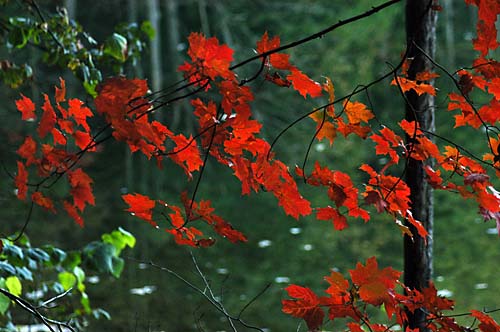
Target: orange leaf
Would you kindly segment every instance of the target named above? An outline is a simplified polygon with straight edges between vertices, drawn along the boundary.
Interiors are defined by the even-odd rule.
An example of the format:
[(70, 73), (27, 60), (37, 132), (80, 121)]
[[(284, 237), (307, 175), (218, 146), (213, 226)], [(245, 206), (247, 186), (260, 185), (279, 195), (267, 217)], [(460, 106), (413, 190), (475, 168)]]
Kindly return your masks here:
[(24, 164), (19, 161), (17, 161), (17, 167), (18, 169), (17, 174), (15, 178), (15, 185), (17, 189), (17, 195), (18, 199), (25, 200), (26, 198), (28, 188), (27, 185), (28, 178), (28, 174), (24, 165)]
[(287, 76), (287, 80), (291, 81), (293, 88), (299, 92), (305, 99), (308, 93), (312, 98), (318, 97), (322, 95), (322, 88), (320, 84), (312, 80), (306, 75), (299, 70), (295, 68), (291, 69), (291, 74)]
[(35, 156), (36, 150), (36, 143), (31, 136), (27, 136), (22, 144), (17, 151), (17, 154), (23, 158), (26, 159), (26, 166), (30, 166), (29, 165), (34, 163), (35, 165), (38, 161)]
[(31, 120), (36, 118), (35, 112), (35, 106), (31, 99), (21, 94), (22, 98), (15, 101), (16, 106), (18, 110), (22, 113), (22, 120)]
[(376, 306), (383, 304), (385, 304), (386, 308), (394, 301), (394, 289), (401, 274), (401, 272), (395, 270), (390, 267), (379, 269), (378, 264), (375, 257), (371, 257), (366, 262), (365, 266), (358, 262), (355, 269), (349, 271), (351, 276), (352, 282), (359, 287), (359, 295), (363, 301)]
[(84, 225), (84, 221), (83, 218), (79, 215), (74, 205), (67, 201), (63, 201), (63, 206), (66, 211), (71, 218), (81, 227), (85, 226)]
[[(257, 52), (260, 54), (264, 53), (277, 48), (280, 46), (280, 40), (279, 36), (276, 36), (271, 39), (270, 40), (267, 31), (266, 31), (262, 37), (261, 40), (257, 42)], [(269, 56), (269, 61), (272, 66), (277, 69), (284, 70), (288, 70), (292, 67), (289, 62), (289, 55), (285, 54), (278, 53), (274, 53)]]
[(56, 212), (53, 203), (51, 199), (43, 195), (41, 192), (37, 191), (32, 194), (32, 198), (33, 202), (40, 206), (45, 208), (45, 209), (50, 211), (54, 213)]
[(66, 91), (65, 80), (60, 77), (59, 79), (61, 87), (59, 89), (56, 85), (55, 88), (55, 99), (56, 103), (60, 103), (66, 100), (65, 97)]
[(347, 220), (345, 216), (341, 214), (338, 210), (329, 206), (325, 208), (318, 208), (317, 211), (316, 218), (319, 220), (333, 221), (332, 222), (336, 230), (342, 230), (348, 227)]
[(74, 205), (82, 211), (87, 203), (93, 205), (95, 204), (94, 196), (93, 195), (91, 185), (93, 181), (81, 168), (76, 170), (67, 172), (68, 180), (71, 186), (70, 193), (73, 197)]
[(131, 212), (135, 216), (150, 223), (153, 226), (157, 227), (157, 223), (152, 220), (152, 211), (155, 206), (156, 202), (147, 196), (139, 194), (125, 194), (127, 195), (122, 195), (122, 199), (130, 206), (126, 211)]
[(359, 124), (362, 122), (368, 123), (367, 122), (374, 117), (373, 113), (367, 109), (365, 104), (358, 102), (354, 102), (346, 101), (344, 104), (344, 111), (347, 115), (349, 123), (354, 125)]
[(45, 101), (42, 107), (43, 112), (40, 123), (37, 130), (40, 137), (41, 138), (43, 138), (49, 133), (53, 130), (56, 123), (56, 115), (52, 106), (50, 103), (49, 97), (45, 94), (44, 95)]
[(396, 82), (396, 78), (391, 81), (391, 85), (395, 85), (401, 87), (402, 92), (406, 92), (411, 90), (416, 91), (417, 95), (421, 95), (425, 93), (427, 93), (434, 96), (436, 95), (436, 91), (434, 87), (432, 85), (423, 83), (419, 83), (416, 81), (411, 80), (403, 77), (398, 77)]

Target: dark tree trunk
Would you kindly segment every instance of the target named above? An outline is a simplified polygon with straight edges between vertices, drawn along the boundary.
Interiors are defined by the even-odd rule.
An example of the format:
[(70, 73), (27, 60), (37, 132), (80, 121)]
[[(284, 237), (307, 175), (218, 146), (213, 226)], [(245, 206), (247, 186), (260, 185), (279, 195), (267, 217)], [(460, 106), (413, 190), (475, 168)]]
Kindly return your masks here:
[[(431, 187), (426, 181), (424, 169), (426, 163), (409, 159), (405, 175), (405, 180), (411, 190), (411, 208), (414, 218), (422, 222), (429, 233), (427, 240), (419, 237), (414, 226), (408, 225), (414, 235), (413, 239), (405, 235), (404, 240), (404, 283), (408, 288), (420, 290), (428, 286), (432, 276), (433, 191)], [(420, 72), (432, 70), (432, 63), (426, 56), (433, 57), (435, 50), (436, 11), (431, 8), (432, 0), (406, 0), (406, 23), (407, 39), (409, 50), (408, 58), (413, 59), (408, 71), (408, 79), (415, 79), (415, 75)], [(434, 100), (433, 96), (426, 94), (418, 96), (415, 92), (411, 91), (405, 94), (407, 99), (406, 112), (406, 120), (411, 121), (417, 121), (423, 130), (434, 132)], [(413, 313), (408, 312), (409, 319), (408, 328), (418, 328), (422, 331), (426, 331), (425, 313), (420, 310)], [(407, 142), (411, 141), (412, 137), (407, 137)]]

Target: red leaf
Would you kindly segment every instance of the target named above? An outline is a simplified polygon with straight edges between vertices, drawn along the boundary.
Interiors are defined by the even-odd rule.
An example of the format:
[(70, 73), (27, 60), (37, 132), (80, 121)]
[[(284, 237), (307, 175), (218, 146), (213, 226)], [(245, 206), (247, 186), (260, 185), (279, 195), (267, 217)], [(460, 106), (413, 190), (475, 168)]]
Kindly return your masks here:
[(41, 138), (43, 138), (49, 133), (53, 130), (56, 123), (56, 115), (52, 106), (50, 103), (49, 97), (45, 94), (44, 95), (45, 101), (42, 107), (43, 112), (39, 126), (37, 130), (40, 137)]
[(66, 96), (66, 91), (65, 80), (60, 77), (59, 79), (61, 87), (59, 89), (56, 85), (55, 88), (55, 99), (56, 103), (60, 103), (65, 101), (66, 99), (65, 94)]
[(308, 93), (312, 98), (318, 97), (322, 95), (322, 88), (320, 84), (312, 80), (306, 75), (299, 70), (295, 68), (291, 69), (291, 74), (287, 76), (287, 80), (291, 81), (293, 88), (299, 92), (305, 99)]
[(81, 212), (87, 203), (93, 205), (95, 204), (95, 200), (92, 191), (91, 185), (93, 181), (81, 168), (76, 170), (67, 172), (68, 179), (71, 187), (70, 192), (73, 198), (74, 206), (78, 207)]
[(147, 196), (139, 194), (127, 194), (122, 196), (123, 200), (130, 206), (126, 211), (131, 212), (135, 216), (150, 223), (153, 226), (157, 227), (157, 223), (152, 220), (152, 211), (155, 206), (156, 202)]
[(51, 199), (43, 195), (41, 192), (37, 191), (32, 194), (32, 198), (33, 202), (40, 206), (45, 208), (45, 209), (50, 211), (54, 213), (56, 212), (53, 203)]
[(84, 225), (84, 221), (83, 218), (79, 215), (74, 205), (67, 201), (63, 201), (63, 206), (66, 211), (71, 218), (81, 227), (85, 226)]
[(309, 330), (313, 331), (319, 328), (323, 324), (324, 313), (320, 306), (320, 301), (316, 294), (308, 288), (295, 285), (290, 285), (285, 289), (290, 297), (295, 298), (294, 300), (282, 300), (282, 311), (295, 317), (302, 318), (306, 321)]
[(16, 106), (18, 110), (22, 113), (22, 120), (31, 120), (36, 118), (35, 112), (35, 106), (31, 99), (21, 94), (21, 99), (16, 100)]
[(176, 163), (183, 168), (186, 174), (190, 177), (192, 172), (200, 169), (203, 163), (196, 143), (191, 136), (187, 139), (183, 134), (179, 134), (170, 138), (176, 143), (176, 147), (169, 154), (171, 159)]
[(482, 332), (496, 332), (500, 331), (500, 325), (491, 317), (482, 312), (475, 310), (471, 310), (471, 315), (476, 318), (480, 321), (479, 328)]
[[(371, 257), (367, 261), (365, 266), (358, 262), (355, 270), (350, 270), (352, 282), (359, 287), (359, 295), (364, 302), (377, 306), (385, 303), (386, 310), (393, 305), (394, 299), (394, 289), (401, 274), (401, 272), (395, 270), (390, 267), (379, 269), (378, 264), (375, 257)], [(388, 310), (388, 317), (390, 318), (389, 312), (392, 312)]]
[(28, 174), (24, 165), (24, 164), (19, 161), (17, 161), (17, 167), (18, 169), (17, 174), (15, 178), (15, 185), (17, 189), (17, 195), (18, 199), (25, 200), (26, 198), (28, 188), (27, 185), (28, 178)]
[(90, 129), (87, 123), (87, 119), (88, 117), (92, 117), (93, 115), (92, 111), (87, 107), (83, 106), (84, 104), (83, 102), (78, 99), (70, 99), (68, 103), (69, 106), (68, 111), (69, 116), (72, 116), (75, 121), (78, 125), (81, 125), (88, 133)]
[[(267, 32), (265, 32), (260, 41), (257, 42), (257, 52), (260, 54), (270, 51), (279, 47), (280, 45), (280, 40), (279, 36), (276, 36), (271, 39), (270, 40)], [(272, 66), (277, 69), (284, 70), (288, 70), (292, 68), (291, 64), (289, 62), (289, 55), (285, 54), (278, 53), (274, 53), (269, 56), (269, 61)]]
[(192, 60), (192, 64), (186, 62), (177, 69), (185, 72), (185, 77), (189, 77), (190, 82), (197, 82), (196, 85), (202, 85), (206, 83), (205, 77), (213, 80), (218, 77), (222, 77), (223, 79), (230, 80), (234, 78), (234, 73), (229, 69), (231, 61), (233, 60), (233, 50), (226, 45), (219, 45), (218, 39), (214, 37), (206, 39), (202, 33), (191, 33), (188, 38), (189, 46), (188, 54)]
[(26, 166), (30, 166), (29, 165), (38, 163), (38, 160), (37, 160), (35, 155), (36, 151), (36, 143), (31, 136), (27, 136), (22, 144), (17, 151), (18, 155), (26, 160)]
[(342, 230), (348, 227), (347, 220), (345, 216), (341, 214), (338, 210), (329, 206), (325, 208), (321, 208), (317, 209), (317, 213), (316, 216), (318, 220), (321, 220), (332, 221), (333, 225), (336, 230)]
[(427, 93), (433, 96), (437, 95), (436, 94), (436, 90), (432, 85), (428, 84), (422, 83), (408, 79), (404, 77), (398, 77), (396, 81), (396, 79), (391, 80), (391, 85), (395, 85), (400, 87), (403, 92), (406, 92), (411, 90), (416, 91), (417, 95), (421, 95), (425, 93)]

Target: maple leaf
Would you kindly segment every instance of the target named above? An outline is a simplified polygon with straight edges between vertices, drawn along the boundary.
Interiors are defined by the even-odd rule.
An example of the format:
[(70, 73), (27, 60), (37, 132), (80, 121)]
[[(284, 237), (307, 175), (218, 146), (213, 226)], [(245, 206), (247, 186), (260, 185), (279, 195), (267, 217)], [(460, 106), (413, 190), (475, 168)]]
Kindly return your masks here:
[[(262, 54), (275, 49), (280, 46), (280, 40), (279, 36), (275, 36), (270, 40), (267, 31), (266, 31), (262, 37), (261, 40), (257, 42), (257, 53)], [(274, 53), (269, 56), (269, 62), (274, 68), (282, 70), (290, 70), (292, 67), (289, 61), (289, 55), (285, 54), (278, 53)], [(287, 80), (283, 82), (288, 82)], [(281, 86), (286, 86), (285, 84)]]
[(321, 208), (317, 209), (316, 219), (321, 220), (332, 221), (333, 225), (336, 230), (342, 230), (348, 227), (347, 220), (345, 216), (341, 214), (338, 210), (329, 206), (325, 208)]
[(68, 201), (64, 201), (63, 204), (63, 206), (66, 211), (71, 218), (81, 227), (85, 226), (84, 225), (84, 221), (82, 217), (78, 214), (76, 207), (69, 202)]
[(60, 87), (59, 89), (56, 85), (55, 88), (55, 99), (56, 103), (60, 103), (65, 101), (66, 99), (65, 94), (66, 96), (66, 91), (65, 80), (60, 77), (59, 78), (60, 83)]
[(294, 300), (282, 300), (282, 311), (295, 317), (304, 319), (310, 331), (314, 331), (322, 325), (324, 317), (324, 313), (320, 306), (320, 301), (316, 294), (309, 288), (296, 285), (290, 285), (285, 289), (290, 297), (294, 298)]
[(22, 114), (22, 120), (31, 120), (36, 118), (35, 112), (35, 106), (31, 99), (21, 94), (21, 99), (16, 100), (15, 103), (17, 108)]
[(234, 73), (229, 69), (231, 61), (233, 60), (233, 50), (226, 45), (219, 45), (219, 41), (214, 37), (207, 39), (202, 33), (191, 33), (188, 38), (189, 45), (188, 54), (192, 60), (192, 64), (187, 62), (180, 66), (177, 70), (185, 72), (184, 76), (197, 85), (203, 85), (208, 84), (207, 78), (213, 79), (220, 77), (226, 80), (230, 80), (234, 78)]
[(293, 68), (290, 72), (292, 73), (287, 76), (287, 80), (291, 81), (294, 89), (297, 90), (305, 99), (308, 93), (313, 99), (322, 95), (322, 88), (320, 84), (312, 80), (306, 75), (297, 69)]
[(43, 138), (49, 133), (53, 130), (56, 123), (56, 115), (52, 106), (50, 102), (49, 98), (45, 93), (44, 95), (45, 101), (42, 107), (43, 112), (38, 129), (37, 129), (39, 137)]
[(14, 180), (16, 188), (17, 188), (17, 195), (18, 199), (23, 200), (27, 199), (26, 198), (27, 193), (28, 189), (27, 184), (28, 178), (28, 174), (26, 170), (25, 166), (22, 162), (18, 161), (17, 162), (17, 174)]
[(169, 153), (171, 160), (172, 160), (184, 169), (185, 173), (191, 178), (192, 177), (191, 173), (194, 171), (199, 170), (203, 163), (198, 149), (196, 144), (191, 135), (188, 140), (183, 134), (179, 134), (170, 138), (176, 143), (176, 147)]
[(408, 79), (404, 77), (398, 77), (396, 81), (396, 78), (391, 81), (391, 85), (399, 86), (403, 92), (406, 92), (412, 90), (416, 92), (419, 96), (425, 93), (427, 93), (433, 96), (437, 95), (436, 94), (436, 91), (434, 87), (430, 84), (420, 83), (416, 81)]
[(394, 305), (394, 289), (402, 272), (400, 272), (395, 270), (390, 267), (379, 269), (378, 264), (375, 257), (370, 257), (366, 262), (365, 266), (358, 262), (355, 269), (349, 271), (351, 276), (352, 282), (359, 287), (359, 295), (361, 299), (367, 303), (377, 306), (384, 304), (386, 308), (389, 318), (391, 317), (390, 312), (394, 311), (388, 309)]
[(78, 125), (81, 125), (88, 133), (90, 130), (89, 126), (87, 123), (87, 117), (93, 117), (92, 111), (88, 107), (82, 106), (85, 104), (81, 100), (73, 98), (68, 101), (69, 108), (68, 109), (68, 115), (73, 117), (73, 118)]
[(37, 164), (38, 160), (35, 155), (37, 147), (35, 140), (30, 136), (27, 136), (22, 144), (17, 151), (18, 155), (26, 160), (26, 166), (28, 166), (32, 164)]
[(92, 191), (91, 185), (93, 180), (80, 168), (73, 171), (68, 171), (67, 176), (71, 187), (70, 192), (73, 198), (74, 204), (82, 212), (84, 208), (87, 203), (93, 205), (95, 204), (95, 200)]
[(500, 331), (500, 325), (491, 317), (480, 311), (475, 310), (471, 310), (471, 316), (477, 318), (480, 322), (479, 326), (478, 324), (479, 329), (483, 332), (496, 332)]
[(354, 125), (359, 124), (362, 122), (368, 123), (367, 122), (374, 117), (373, 113), (367, 109), (365, 104), (358, 102), (351, 102), (347, 100), (343, 104), (344, 111), (347, 115), (349, 123)]
[(56, 213), (54, 206), (54, 205), (51, 199), (43, 195), (41, 192), (38, 191), (33, 193), (31, 197), (34, 203), (52, 212), (52, 213)]
[(130, 206), (126, 211), (130, 212), (135, 216), (150, 223), (150, 224), (157, 227), (157, 223), (152, 220), (152, 211), (155, 206), (156, 202), (147, 196), (139, 194), (125, 194), (127, 195), (122, 195), (122, 199)]

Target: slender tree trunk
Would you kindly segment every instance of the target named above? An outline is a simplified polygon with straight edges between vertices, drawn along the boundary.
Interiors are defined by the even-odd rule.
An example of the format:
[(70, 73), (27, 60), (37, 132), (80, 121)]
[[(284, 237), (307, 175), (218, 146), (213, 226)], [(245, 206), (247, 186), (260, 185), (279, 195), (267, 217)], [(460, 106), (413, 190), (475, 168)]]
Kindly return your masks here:
[[(423, 162), (409, 159), (405, 176), (405, 180), (411, 191), (411, 210), (415, 219), (420, 220), (429, 233), (427, 240), (419, 237), (414, 226), (408, 225), (414, 235), (413, 239), (405, 235), (404, 240), (404, 283), (408, 288), (420, 290), (428, 286), (432, 276), (433, 218), (433, 190), (426, 180)], [(437, 12), (431, 9), (432, 0), (406, 0), (406, 20), (407, 42), (409, 46), (408, 58), (413, 59), (408, 71), (409, 78), (414, 80), (417, 73), (432, 70), (433, 65), (426, 56), (434, 57), (435, 50)], [(413, 90), (405, 94), (408, 101), (406, 108), (406, 120), (411, 121), (417, 121), (423, 130), (434, 132), (434, 98), (427, 94), (418, 96)], [(422, 310), (414, 313), (408, 312), (409, 321), (407, 325), (411, 328), (418, 328), (421, 332), (426, 330), (426, 315)], [(412, 137), (407, 137), (407, 142), (411, 141)]]
[(454, 4), (453, 0), (445, 0), (444, 3), (445, 27), (446, 52), (448, 66), (454, 70), (456, 65), (455, 39), (454, 14)]
[[(160, 23), (160, 11), (159, 0), (147, 0), (148, 14), (148, 18), (155, 32), (155, 38), (151, 41), (150, 58), (150, 73), (151, 81), (150, 86), (153, 91), (158, 91), (162, 88), (163, 80), (163, 73), (161, 61), (161, 47), (162, 33)], [(148, 173), (150, 177), (150, 185), (155, 195), (160, 195), (164, 181), (163, 172), (155, 168), (153, 172), (146, 170), (150, 167), (147, 160), (143, 157), (143, 174), (144, 177)], [(163, 117), (160, 109), (154, 115), (155, 119), (161, 122)]]

